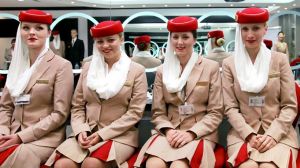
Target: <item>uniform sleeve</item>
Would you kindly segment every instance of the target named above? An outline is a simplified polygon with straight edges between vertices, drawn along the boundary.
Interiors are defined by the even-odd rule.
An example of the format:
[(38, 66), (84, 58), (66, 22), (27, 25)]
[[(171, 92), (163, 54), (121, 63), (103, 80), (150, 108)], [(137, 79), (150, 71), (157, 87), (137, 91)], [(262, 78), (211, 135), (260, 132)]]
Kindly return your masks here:
[(9, 135), (10, 133), (10, 127), (12, 115), (15, 107), (12, 99), (6, 86), (3, 90), (0, 103), (0, 134)]
[(141, 67), (136, 74), (133, 86), (132, 95), (131, 99), (129, 103), (127, 112), (121, 116), (122, 117), (118, 119), (113, 122), (109, 125), (97, 131), (98, 135), (105, 141), (106, 140), (111, 139), (124, 133), (134, 126), (142, 118), (147, 99), (147, 81), (145, 72), (144, 68)]
[(77, 84), (72, 101), (71, 118), (71, 125), (75, 136), (82, 132), (89, 132), (91, 131), (86, 119), (86, 109), (85, 107), (87, 102), (86, 101), (83, 96), (83, 77), (85, 74), (88, 68), (88, 64), (87, 63), (84, 67)]
[(161, 71), (157, 71), (154, 83), (153, 93), (152, 112), (152, 123), (153, 123), (156, 130), (163, 134), (164, 134), (164, 131), (163, 130), (167, 128), (175, 129), (173, 125), (168, 118), (167, 105), (164, 99), (163, 94), (163, 88), (162, 73)]
[(244, 140), (252, 133), (255, 133), (255, 130), (246, 122), (244, 118), (240, 112), (239, 104), (235, 94), (234, 87), (234, 78), (230, 68), (226, 59), (223, 63), (222, 76), (222, 87), (225, 110), (225, 114), (228, 118), (229, 122), (232, 126)]
[(58, 128), (65, 123), (66, 119), (67, 119), (70, 112), (70, 106), (73, 89), (73, 75), (71, 65), (69, 62), (65, 62), (65, 63), (61, 65), (57, 72), (55, 80), (53, 94), (54, 96), (53, 101), (54, 111), (44, 118), (37, 123), (17, 133), (17, 134), (21, 139), (24, 143), (30, 142), (39, 139), (44, 136), (46, 135), (50, 132)]
[(211, 78), (209, 86), (209, 95), (207, 107), (207, 113), (203, 118), (203, 119), (198, 122), (191, 128), (188, 130), (196, 134), (198, 136), (195, 138), (199, 138), (209, 134), (213, 132), (217, 129), (223, 118), (223, 100), (221, 92), (222, 87), (221, 86), (221, 80), (218, 63), (214, 64), (210, 65), (208, 65), (212, 67)]
[(295, 85), (292, 72), (287, 59), (286, 55), (282, 55), (282, 59), (280, 62), (280, 109), (281, 107), (279, 117), (274, 119), (265, 134), (270, 136), (274, 138), (278, 143), (284, 135), (285, 136), (288, 133), (297, 114), (297, 100), (296, 96)]

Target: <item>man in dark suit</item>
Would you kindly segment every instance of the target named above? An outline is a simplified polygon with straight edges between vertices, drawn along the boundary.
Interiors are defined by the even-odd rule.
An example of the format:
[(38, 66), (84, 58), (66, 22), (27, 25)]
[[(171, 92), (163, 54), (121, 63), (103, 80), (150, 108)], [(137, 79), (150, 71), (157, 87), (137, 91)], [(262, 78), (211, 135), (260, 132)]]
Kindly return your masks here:
[(71, 37), (72, 37), (71, 41), (67, 44), (66, 53), (66, 59), (68, 59), (72, 64), (73, 69), (75, 69), (80, 68), (82, 60), (83, 60), (84, 56), (84, 45), (83, 40), (77, 38), (78, 33), (76, 29), (72, 29), (71, 32)]

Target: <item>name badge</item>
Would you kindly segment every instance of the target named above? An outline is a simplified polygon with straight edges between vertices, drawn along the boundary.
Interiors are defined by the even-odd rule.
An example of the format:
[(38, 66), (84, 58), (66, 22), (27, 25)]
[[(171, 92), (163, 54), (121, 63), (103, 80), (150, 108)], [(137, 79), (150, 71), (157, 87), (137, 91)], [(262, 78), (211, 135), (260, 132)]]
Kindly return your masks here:
[(185, 103), (184, 105), (180, 105), (178, 108), (180, 116), (181, 115), (189, 115), (194, 114), (194, 108), (192, 104), (189, 104)]
[(15, 99), (15, 105), (19, 105), (30, 104), (30, 95), (28, 94), (24, 95), (22, 95), (16, 98)]
[(265, 96), (255, 96), (253, 97), (249, 97), (249, 106), (256, 107), (263, 107), (265, 103)]

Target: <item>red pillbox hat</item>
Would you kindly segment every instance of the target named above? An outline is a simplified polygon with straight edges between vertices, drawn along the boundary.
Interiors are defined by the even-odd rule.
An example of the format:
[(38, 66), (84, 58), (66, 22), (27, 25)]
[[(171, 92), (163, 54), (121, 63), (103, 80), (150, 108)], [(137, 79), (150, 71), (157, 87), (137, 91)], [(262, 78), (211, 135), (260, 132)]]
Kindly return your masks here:
[(21, 11), (19, 14), (19, 21), (22, 22), (26, 22), (41, 23), (49, 25), (52, 23), (52, 15), (43, 11), (34, 9), (29, 9), (31, 10)]
[(151, 39), (151, 37), (147, 35), (143, 35), (143, 36), (136, 37), (134, 40), (134, 42), (136, 45), (144, 42), (145, 43), (150, 43)]
[(103, 37), (112, 35), (117, 34), (123, 32), (123, 28), (121, 22), (119, 21), (105, 21), (101, 22), (91, 28), (90, 31), (92, 37)]
[(208, 38), (218, 38), (216, 39), (220, 38), (223, 38), (224, 36), (224, 34), (222, 30), (215, 30), (208, 32), (208, 36), (207, 34)]
[(198, 26), (198, 22), (196, 18), (187, 16), (181, 16), (174, 18), (168, 21), (167, 28), (170, 32), (184, 32), (188, 31), (197, 30)]
[(261, 8), (256, 8), (252, 7), (254, 8), (247, 8), (237, 12), (236, 15), (236, 22), (239, 23), (243, 24), (252, 23), (263, 23), (267, 22), (269, 18), (269, 14), (268, 10)]

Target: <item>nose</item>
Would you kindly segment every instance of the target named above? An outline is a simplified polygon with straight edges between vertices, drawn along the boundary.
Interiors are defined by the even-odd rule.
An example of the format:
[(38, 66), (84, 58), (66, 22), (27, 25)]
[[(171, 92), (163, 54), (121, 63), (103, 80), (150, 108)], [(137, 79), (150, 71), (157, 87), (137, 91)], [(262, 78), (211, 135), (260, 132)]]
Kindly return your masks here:
[(183, 42), (183, 40), (180, 36), (178, 39), (178, 44), (182, 44)]
[(35, 32), (34, 28), (30, 28), (29, 30), (29, 34), (35, 34)]

